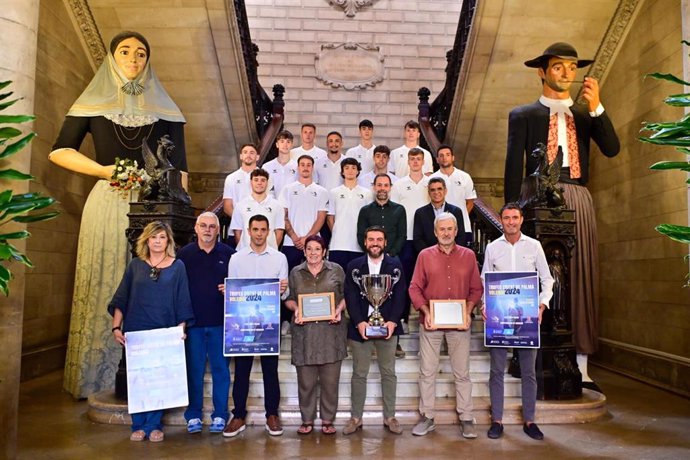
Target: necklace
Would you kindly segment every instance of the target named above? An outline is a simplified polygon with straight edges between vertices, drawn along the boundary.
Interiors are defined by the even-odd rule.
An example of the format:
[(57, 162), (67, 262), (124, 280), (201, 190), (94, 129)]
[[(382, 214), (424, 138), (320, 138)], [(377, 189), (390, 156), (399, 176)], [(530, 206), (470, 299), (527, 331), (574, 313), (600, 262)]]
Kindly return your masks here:
[[(144, 126), (134, 127), (130, 128), (119, 125), (115, 123), (112, 123), (114, 128), (115, 134), (118, 141), (126, 150), (139, 150), (144, 142), (148, 139), (153, 129), (154, 124), (151, 124), (147, 133), (142, 137), (142, 133)], [(133, 136), (129, 137), (127, 136), (126, 132), (133, 132)]]
[(153, 265), (152, 266), (152, 261), (150, 257), (149, 260), (149, 265), (151, 265), (150, 271), (149, 274), (150, 279), (156, 282), (158, 281), (161, 269), (157, 267), (161, 264), (167, 259), (167, 255), (165, 255), (157, 264)]

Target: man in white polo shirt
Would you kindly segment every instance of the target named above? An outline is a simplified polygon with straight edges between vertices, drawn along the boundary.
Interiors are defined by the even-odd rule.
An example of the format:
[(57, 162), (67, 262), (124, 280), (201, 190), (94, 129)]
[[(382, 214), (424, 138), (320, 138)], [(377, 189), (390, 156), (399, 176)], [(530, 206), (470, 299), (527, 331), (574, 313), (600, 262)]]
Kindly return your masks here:
[(274, 159), (263, 164), (261, 167), (269, 173), (270, 179), (273, 184), (273, 193), (274, 197), (278, 198), (283, 187), (288, 184), (297, 180), (297, 165), (296, 161), (291, 159), (290, 153), (293, 143), (293, 136), (290, 131), (284, 130), (279, 133), (276, 138), (276, 145), (278, 152), (278, 156)]
[(357, 180), (361, 166), (355, 158), (345, 158), (341, 163), (341, 168), (344, 184), (331, 190), (330, 194), (327, 221), (332, 233), (329, 249), (329, 260), (339, 264), (345, 271), (350, 261), (362, 255), (362, 250), (357, 239), (357, 223), (360, 209), (374, 200), (372, 191), (357, 184)]
[(446, 201), (449, 203), (459, 207), (463, 213), (463, 221), (465, 232), (465, 240), (466, 244), (472, 243), (472, 231), (469, 214), (472, 210), (474, 201), (477, 197), (476, 191), (471, 176), (467, 173), (454, 166), (454, 154), (451, 147), (444, 144), (439, 147), (437, 151), (437, 160), (441, 168), (430, 176), (443, 178), (446, 184), (447, 192)]
[(433, 173), (433, 160), (430, 152), (424, 149), (419, 146), (419, 140), (421, 135), (420, 126), (416, 121), (410, 120), (405, 124), (404, 131), (405, 144), (393, 150), (390, 159), (389, 170), (399, 178), (406, 176), (409, 172), (407, 152), (413, 148), (418, 148), (424, 153), (424, 162), (422, 172), (427, 175)]
[(317, 234), (325, 222), (328, 208), (328, 192), (322, 187), (315, 183), (312, 178), (313, 160), (309, 155), (304, 155), (298, 158), (298, 170), (299, 176), (297, 181), (287, 185), (283, 188), (279, 200), (280, 204), (285, 208), (285, 236), (282, 251), (286, 255), (290, 270), (303, 261), (304, 240), (310, 235)]
[[(372, 140), (374, 127), (372, 122), (367, 119), (363, 119), (359, 124), (360, 144), (351, 148), (346, 151), (345, 156), (356, 159), (361, 164), (361, 170), (360, 175), (370, 173), (374, 168), (374, 159), (373, 155), (375, 146)], [(381, 171), (384, 173), (388, 171)]]
[(388, 146), (384, 145), (378, 145), (373, 150), (373, 155), (374, 169), (367, 173), (362, 173), (358, 178), (358, 183), (362, 186), (369, 189), (373, 189), (375, 177), (379, 174), (387, 174), (392, 184), (394, 184), (398, 179), (398, 177), (389, 172), (389, 168), (390, 150)]
[(251, 143), (241, 145), (240, 152), (240, 168), (227, 176), (224, 183), (223, 202), (223, 210), (228, 217), (232, 217), (233, 209), (234, 204), (238, 202), (250, 193), (250, 173), (257, 168), (258, 154), (258, 148)]
[(278, 200), (268, 195), (267, 190), (270, 175), (262, 168), (257, 168), (250, 174), (251, 194), (238, 202), (234, 209), (230, 227), (234, 234), (237, 250), (245, 247), (251, 242), (247, 231), (249, 219), (254, 215), (261, 214), (268, 218), (271, 230), (267, 238), (267, 244), (277, 250), (282, 241), (285, 227), (284, 222), (285, 213), (283, 207)]
[(316, 146), (315, 147), (316, 127), (313, 123), (304, 123), (301, 127), (301, 146), (294, 148), (290, 151), (291, 159), (296, 160), (303, 155), (309, 155), (315, 160), (323, 157), (326, 155), (326, 151)]
[(336, 131), (328, 132), (327, 139), (327, 155), (314, 161), (313, 180), (328, 191), (343, 184), (343, 179), (341, 175), (341, 169), (340, 164), (345, 157), (341, 153), (342, 145), (342, 135)]

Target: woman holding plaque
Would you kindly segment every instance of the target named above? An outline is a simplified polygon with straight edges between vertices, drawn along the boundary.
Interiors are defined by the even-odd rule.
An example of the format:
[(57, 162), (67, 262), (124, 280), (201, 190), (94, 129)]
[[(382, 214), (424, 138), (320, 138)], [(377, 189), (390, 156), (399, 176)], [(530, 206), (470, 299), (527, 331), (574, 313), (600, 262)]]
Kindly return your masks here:
[(319, 407), (323, 434), (330, 435), (337, 433), (333, 424), (337, 412), (339, 379), (342, 361), (346, 356), (346, 326), (341, 320), (345, 305), (343, 288), (345, 274), (340, 266), (325, 259), (326, 253), (326, 243), (319, 235), (312, 235), (305, 240), (304, 252), (306, 261), (294, 268), (289, 275), (289, 295), (285, 305), (294, 312), (292, 328), (292, 364), (296, 366), (298, 382), (298, 396), (302, 422), (297, 432), (304, 435), (312, 432), (317, 410), (317, 387), (320, 386), (320, 400)]
[[(108, 332), (110, 320), (101, 307), (107, 303), (124, 271), (128, 260), (128, 245), (125, 234), (128, 223), (129, 202), (136, 200), (136, 194), (111, 186), (116, 159), (130, 163), (137, 161), (137, 168), (143, 168), (142, 143), (146, 143), (155, 153), (158, 139), (167, 134), (175, 145), (170, 161), (175, 168), (183, 171), (187, 169), (183, 126), (185, 118), (162, 86), (150, 64), (151, 51), (147, 39), (137, 32), (126, 31), (118, 34), (111, 40), (109, 50), (102, 64), (87, 87), (70, 108), (49, 157), (50, 161), (68, 170), (98, 179), (90, 192), (81, 215), (69, 336), (64, 375), (64, 388), (76, 398), (85, 398), (95, 392), (113, 388), (120, 351), (111, 341)], [(85, 156), (82, 144), (90, 132), (95, 155)]]
[[(136, 249), (137, 257), (129, 263), (121, 282), (108, 307), (108, 311), (112, 317), (112, 333), (116, 342), (126, 347), (125, 332), (141, 331), (178, 326), (184, 327), (193, 324), (194, 318), (188, 286), (188, 280), (184, 264), (175, 258), (173, 235), (169, 225), (159, 222), (152, 222), (146, 226), (137, 241)], [(152, 442), (161, 442), (164, 438), (161, 421), (163, 409), (131, 414), (132, 428), (131, 441), (142, 441), (147, 438)]]

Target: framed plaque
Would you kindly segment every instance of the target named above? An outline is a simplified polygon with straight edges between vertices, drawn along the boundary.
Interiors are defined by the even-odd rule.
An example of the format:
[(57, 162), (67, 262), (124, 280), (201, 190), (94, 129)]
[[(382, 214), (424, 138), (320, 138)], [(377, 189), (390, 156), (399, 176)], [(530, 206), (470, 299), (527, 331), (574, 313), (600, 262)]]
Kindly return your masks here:
[(329, 321), (334, 319), (335, 315), (335, 302), (334, 293), (328, 293), (304, 294), (298, 296), (298, 316), (303, 322), (318, 321)]
[(468, 330), (469, 324), (466, 308), (466, 299), (445, 299), (443, 300), (430, 300), (430, 310), (432, 326), (439, 329), (451, 329)]

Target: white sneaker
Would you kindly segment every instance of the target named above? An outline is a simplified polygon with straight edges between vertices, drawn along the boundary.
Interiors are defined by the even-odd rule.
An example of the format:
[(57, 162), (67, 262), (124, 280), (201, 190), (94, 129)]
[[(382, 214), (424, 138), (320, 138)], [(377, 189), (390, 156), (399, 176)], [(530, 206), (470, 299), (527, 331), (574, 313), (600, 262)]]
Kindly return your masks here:
[(423, 416), (422, 420), (414, 426), (412, 430), (412, 434), (418, 436), (424, 436), (430, 432), (435, 430), (435, 424), (433, 419)]

